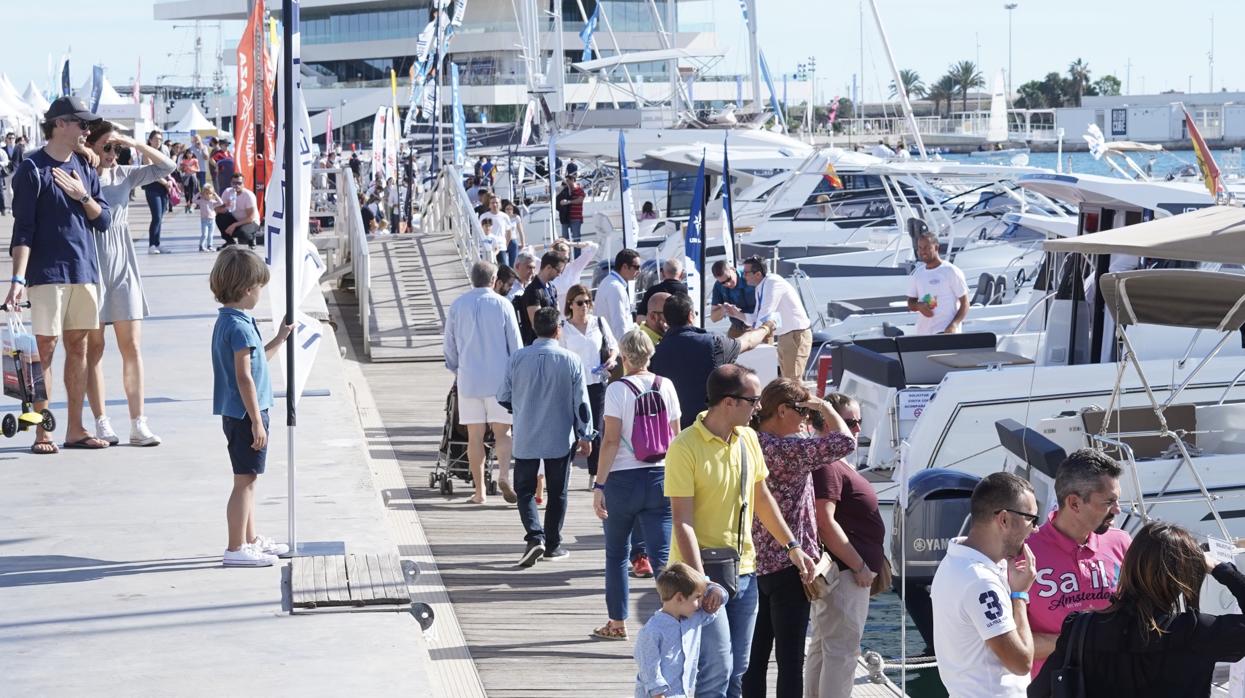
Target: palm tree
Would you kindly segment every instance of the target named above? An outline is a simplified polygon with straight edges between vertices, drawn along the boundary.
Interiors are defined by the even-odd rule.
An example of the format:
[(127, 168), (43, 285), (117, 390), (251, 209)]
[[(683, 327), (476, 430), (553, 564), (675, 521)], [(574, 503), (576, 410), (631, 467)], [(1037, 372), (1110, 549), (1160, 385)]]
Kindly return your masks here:
[[(917, 71), (909, 69), (901, 69), (899, 72), (901, 81), (905, 91), (909, 98), (918, 98), (926, 96), (926, 88)], [(890, 84), (890, 96), (895, 98), (898, 94), (897, 84), (892, 80)]]
[(1071, 90), (1076, 100), (1076, 105), (1079, 106), (1086, 87), (1090, 84), (1090, 67), (1081, 59), (1079, 58), (1069, 65), (1068, 72), (1071, 82)]
[(950, 66), (948, 75), (952, 77), (956, 86), (961, 93), (962, 101), (962, 110), (967, 112), (967, 94), (970, 89), (983, 87), (985, 83), (984, 78), (973, 61), (962, 61)]
[(927, 97), (934, 102), (935, 112), (941, 113), (940, 107), (943, 100), (946, 100), (948, 107), (948, 114), (951, 109), (951, 104), (955, 93), (956, 85), (953, 77), (948, 74), (939, 79), (937, 82), (930, 86), (926, 94)]

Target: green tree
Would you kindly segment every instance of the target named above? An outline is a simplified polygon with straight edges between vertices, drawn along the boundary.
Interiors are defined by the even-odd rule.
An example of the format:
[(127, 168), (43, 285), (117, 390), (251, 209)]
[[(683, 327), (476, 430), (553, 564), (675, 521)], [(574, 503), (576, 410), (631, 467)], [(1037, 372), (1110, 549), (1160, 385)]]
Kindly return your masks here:
[[(900, 69), (899, 74), (903, 87), (909, 98), (920, 98), (926, 96), (927, 90), (917, 71), (909, 69)], [(898, 96), (898, 89), (896, 83), (892, 80), (890, 84), (890, 97), (894, 98)]]
[(938, 80), (938, 81), (930, 86), (925, 96), (934, 103), (935, 113), (941, 114), (940, 106), (944, 99), (947, 103), (947, 111), (949, 115), (953, 98), (955, 93), (956, 85), (954, 78), (949, 73)]
[(1112, 75), (1107, 75), (1093, 82), (1092, 87), (1098, 95), (1109, 96), (1116, 96), (1121, 94), (1121, 81), (1116, 77)]
[(1068, 73), (1070, 80), (1069, 86), (1071, 95), (1074, 99), (1073, 106), (1080, 106), (1082, 98), (1091, 82), (1090, 77), (1090, 71), (1089, 65), (1079, 58), (1071, 63), (1068, 68)]
[(1043, 83), (1040, 81), (1032, 80), (1020, 85), (1017, 89), (1016, 107), (1023, 109), (1040, 109), (1048, 107), (1043, 90)]
[(1055, 108), (1062, 107), (1068, 104), (1068, 97), (1071, 93), (1069, 81), (1056, 72), (1049, 72), (1040, 84), (1040, 89), (1046, 108)]
[(961, 95), (962, 101), (962, 110), (967, 112), (967, 96), (970, 89), (984, 87), (985, 83), (984, 78), (973, 61), (962, 61), (950, 66), (948, 73), (953, 79), (955, 84)]

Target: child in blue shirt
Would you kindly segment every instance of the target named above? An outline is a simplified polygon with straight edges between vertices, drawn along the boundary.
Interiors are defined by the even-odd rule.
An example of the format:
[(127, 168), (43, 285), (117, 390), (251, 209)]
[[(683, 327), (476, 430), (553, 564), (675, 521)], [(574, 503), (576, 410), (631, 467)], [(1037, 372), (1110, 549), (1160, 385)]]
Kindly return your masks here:
[(686, 564), (676, 562), (669, 565), (657, 579), (656, 584), (663, 608), (654, 614), (637, 635), (634, 656), (638, 669), (635, 698), (668, 698), (692, 696), (696, 682), (702, 626), (713, 620), (726, 599), (726, 592), (721, 586), (709, 583), (706, 577)]
[(267, 363), (293, 330), (291, 325), (284, 326), (273, 339), (264, 345), (255, 319), (247, 312), (257, 305), (262, 289), (269, 281), (269, 271), (263, 260), (250, 250), (230, 245), (221, 251), (210, 274), (210, 287), (217, 301), (222, 303), (213, 333), (212, 356), (214, 379), (213, 414), (221, 416), (234, 476), (233, 488), (227, 504), (228, 544), (223, 556), (223, 566), (272, 566), (279, 555), (289, 553), (289, 546), (255, 533), (254, 487), (257, 477), (264, 472), (266, 464), (268, 413), (273, 401)]

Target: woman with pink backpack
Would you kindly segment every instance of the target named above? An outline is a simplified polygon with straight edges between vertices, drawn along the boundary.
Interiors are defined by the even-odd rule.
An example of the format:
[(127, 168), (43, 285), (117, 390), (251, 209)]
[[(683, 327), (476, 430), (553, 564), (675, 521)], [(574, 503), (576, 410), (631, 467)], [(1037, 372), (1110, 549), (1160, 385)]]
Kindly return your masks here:
[(669, 554), (672, 520), (669, 502), (664, 493), (664, 462), (667, 449), (678, 431), (681, 414), (678, 396), (672, 383), (650, 372), (648, 367), (655, 348), (650, 338), (638, 327), (627, 332), (619, 343), (625, 376), (607, 386), (605, 397), (603, 435), (597, 471), (594, 482), (594, 510), (604, 525), (606, 561), (606, 600), (609, 622), (591, 632), (594, 637), (611, 640), (627, 640), (626, 620), (628, 616), (630, 540), (633, 528), (639, 523), (655, 574), (664, 568)]

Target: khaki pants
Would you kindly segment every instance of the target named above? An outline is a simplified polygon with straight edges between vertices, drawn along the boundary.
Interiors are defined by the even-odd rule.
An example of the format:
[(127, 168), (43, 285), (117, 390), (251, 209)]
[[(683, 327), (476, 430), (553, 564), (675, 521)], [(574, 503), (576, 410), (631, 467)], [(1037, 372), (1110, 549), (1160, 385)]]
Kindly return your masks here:
[(789, 332), (778, 337), (777, 348), (780, 376), (801, 381), (811, 352), (812, 333), (810, 329)]
[(804, 698), (851, 698), (855, 670), (860, 651), (860, 644), (869, 607), (870, 589), (856, 584), (850, 571), (839, 571), (836, 564), (827, 575), (832, 588), (811, 604), (811, 638), (805, 663)]

